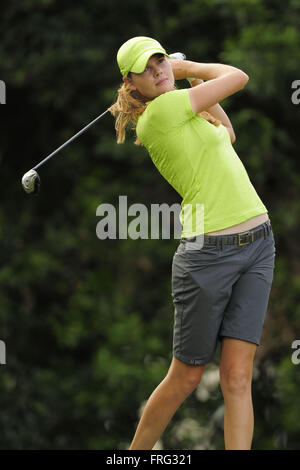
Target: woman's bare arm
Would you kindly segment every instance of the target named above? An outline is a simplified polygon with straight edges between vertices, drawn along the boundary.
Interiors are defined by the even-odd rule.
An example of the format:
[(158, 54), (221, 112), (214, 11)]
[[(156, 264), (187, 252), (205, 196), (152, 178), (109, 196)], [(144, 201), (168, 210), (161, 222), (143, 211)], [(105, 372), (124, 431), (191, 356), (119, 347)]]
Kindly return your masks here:
[(171, 62), (175, 80), (190, 77), (201, 78), (207, 81), (189, 89), (189, 94), (193, 111), (197, 114), (210, 108), (229, 96), (244, 88), (249, 79), (248, 75), (238, 68), (224, 64), (210, 64), (188, 61), (172, 60)]

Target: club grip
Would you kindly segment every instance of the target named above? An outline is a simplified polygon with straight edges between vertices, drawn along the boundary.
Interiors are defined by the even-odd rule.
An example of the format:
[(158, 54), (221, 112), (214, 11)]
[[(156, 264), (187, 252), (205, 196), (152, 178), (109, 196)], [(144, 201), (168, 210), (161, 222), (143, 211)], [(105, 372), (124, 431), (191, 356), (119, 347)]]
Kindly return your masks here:
[(176, 52), (176, 53), (169, 54), (169, 56), (171, 59), (184, 60), (186, 59), (186, 57), (184, 53), (180, 52)]

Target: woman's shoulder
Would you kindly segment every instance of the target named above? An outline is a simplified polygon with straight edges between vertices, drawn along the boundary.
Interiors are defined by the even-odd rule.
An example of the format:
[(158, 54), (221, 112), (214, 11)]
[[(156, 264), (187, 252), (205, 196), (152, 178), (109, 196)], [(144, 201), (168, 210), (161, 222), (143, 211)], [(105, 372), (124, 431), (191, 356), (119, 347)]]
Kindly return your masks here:
[(145, 110), (138, 119), (137, 126), (137, 133), (143, 134), (155, 131), (159, 133), (162, 132), (165, 134), (167, 128), (170, 132), (175, 130), (186, 123), (195, 116), (191, 107), (188, 91), (187, 89), (177, 89), (166, 92), (160, 95), (153, 100), (147, 103), (147, 106)]
[(155, 114), (155, 115), (159, 114), (162, 118), (164, 114), (169, 119), (171, 114), (178, 113), (181, 115), (189, 114), (189, 118), (194, 114), (191, 107), (189, 95), (187, 89), (176, 89), (164, 93), (160, 95), (153, 100), (147, 103), (147, 107), (144, 113), (149, 116)]

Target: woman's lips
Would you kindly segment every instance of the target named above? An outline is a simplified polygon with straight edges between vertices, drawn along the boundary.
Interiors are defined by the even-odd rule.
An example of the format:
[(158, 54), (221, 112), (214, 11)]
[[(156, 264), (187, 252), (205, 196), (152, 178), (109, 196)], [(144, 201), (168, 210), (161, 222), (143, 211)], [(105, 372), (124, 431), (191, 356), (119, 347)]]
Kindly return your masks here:
[(156, 84), (156, 86), (160, 85), (166, 81), (167, 79), (166, 78), (162, 80)]

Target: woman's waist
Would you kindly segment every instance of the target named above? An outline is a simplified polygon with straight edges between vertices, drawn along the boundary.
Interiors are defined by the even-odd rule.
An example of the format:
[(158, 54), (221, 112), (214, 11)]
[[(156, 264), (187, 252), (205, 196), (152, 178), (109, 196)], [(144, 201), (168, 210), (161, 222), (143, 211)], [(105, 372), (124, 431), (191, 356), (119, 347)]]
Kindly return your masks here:
[(227, 234), (238, 233), (249, 230), (269, 220), (268, 212), (251, 218), (239, 224), (217, 231), (213, 232), (205, 233), (205, 235), (216, 235)]

